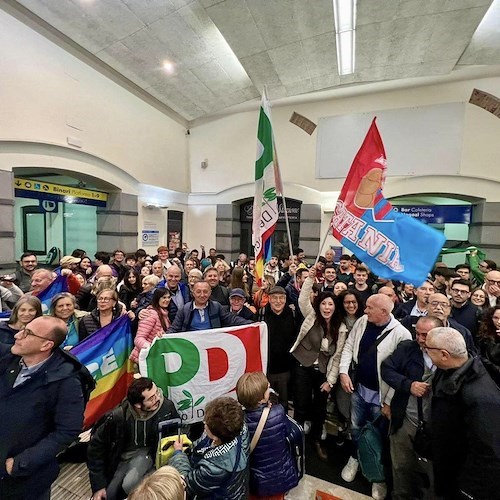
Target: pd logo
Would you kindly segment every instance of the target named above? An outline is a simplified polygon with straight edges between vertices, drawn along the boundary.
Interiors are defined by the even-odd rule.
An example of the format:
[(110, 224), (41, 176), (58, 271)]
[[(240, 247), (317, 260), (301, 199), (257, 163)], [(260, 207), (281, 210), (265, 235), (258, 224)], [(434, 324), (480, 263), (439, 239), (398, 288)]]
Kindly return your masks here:
[(148, 351), (142, 350), (140, 356), (140, 365), (141, 373), (151, 378), (175, 404), (183, 420), (187, 422), (195, 422), (203, 419), (205, 404), (216, 397), (234, 392), (237, 380), (243, 373), (251, 371), (267, 371), (267, 326), (262, 323), (237, 328), (210, 330), (168, 335), (163, 338), (156, 339)]

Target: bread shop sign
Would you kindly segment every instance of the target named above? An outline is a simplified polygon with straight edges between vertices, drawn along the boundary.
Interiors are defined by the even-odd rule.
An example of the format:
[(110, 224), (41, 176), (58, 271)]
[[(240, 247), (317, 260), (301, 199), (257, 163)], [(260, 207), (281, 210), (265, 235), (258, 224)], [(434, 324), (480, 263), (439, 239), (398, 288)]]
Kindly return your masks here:
[[(286, 205), (288, 217), (289, 222), (293, 223), (293, 222), (297, 223), (300, 222), (301, 206), (301, 202), (296, 200), (286, 199)], [(241, 204), (240, 209), (240, 222), (252, 222), (253, 218), (253, 200), (246, 202)], [(285, 222), (284, 207), (283, 201), (279, 198), (278, 203), (279, 215), (278, 222)]]

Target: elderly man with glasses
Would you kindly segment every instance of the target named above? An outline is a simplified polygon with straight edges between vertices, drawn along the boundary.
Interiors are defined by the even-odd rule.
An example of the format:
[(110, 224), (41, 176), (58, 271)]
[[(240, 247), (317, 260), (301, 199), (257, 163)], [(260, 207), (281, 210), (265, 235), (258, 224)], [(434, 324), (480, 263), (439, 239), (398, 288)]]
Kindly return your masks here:
[(500, 392), (478, 357), (469, 357), (463, 336), (453, 328), (442, 327), (430, 330), (425, 341), (425, 349), (437, 368), (432, 384), (431, 425), (433, 452), (433, 463), (436, 495), (448, 499), (491, 499), (499, 497), (500, 483)]
[(444, 294), (438, 293), (431, 294), (428, 299), (428, 314), (439, 318), (443, 323), (445, 327), (453, 328), (461, 333), (465, 340), (468, 352), (472, 355), (477, 354), (477, 349), (474, 343), (471, 332), (467, 328), (450, 317), (451, 311), (451, 302)]
[(483, 288), (487, 295), (490, 307), (494, 307), (498, 304), (500, 304), (499, 298), (500, 294), (500, 271), (492, 270), (487, 273), (485, 278), (485, 282)]
[(42, 316), (33, 320), (15, 335), (14, 346), (0, 345), (0, 499), (22, 500), (29, 499), (46, 500), (50, 498), (50, 486), (60, 473), (56, 456), (75, 440), (81, 431), (83, 422), (84, 404), (80, 374), (90, 375), (78, 360), (59, 347), (66, 338), (67, 331), (66, 324), (60, 319), (49, 316)]
[(430, 419), (431, 403), (431, 384), (436, 368), (425, 348), (425, 344), (428, 332), (434, 328), (444, 326), (439, 318), (432, 316), (421, 316), (416, 323), (416, 340), (401, 342), (393, 353), (382, 362), (381, 369), (382, 378), (396, 391), (391, 402), (390, 448), (393, 476), (393, 490), (390, 497), (394, 500), (400, 500), (426, 498), (428, 491), (433, 479), (431, 465), (426, 461), (421, 460), (414, 451), (413, 445), (418, 426), (421, 421), (428, 423)]

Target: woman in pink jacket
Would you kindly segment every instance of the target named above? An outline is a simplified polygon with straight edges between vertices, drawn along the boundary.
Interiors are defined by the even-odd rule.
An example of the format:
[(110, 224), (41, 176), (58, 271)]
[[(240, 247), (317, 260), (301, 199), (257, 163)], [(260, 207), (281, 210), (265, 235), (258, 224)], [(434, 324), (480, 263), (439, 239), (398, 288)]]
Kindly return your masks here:
[(154, 292), (151, 305), (145, 310), (150, 313), (144, 319), (140, 319), (138, 326), (138, 330), (134, 341), (135, 347), (129, 358), (137, 364), (140, 350), (150, 345), (153, 341), (155, 337), (161, 337), (170, 326), (170, 322), (168, 318), (168, 308), (171, 300), (171, 296), (169, 290), (162, 288), (157, 288)]

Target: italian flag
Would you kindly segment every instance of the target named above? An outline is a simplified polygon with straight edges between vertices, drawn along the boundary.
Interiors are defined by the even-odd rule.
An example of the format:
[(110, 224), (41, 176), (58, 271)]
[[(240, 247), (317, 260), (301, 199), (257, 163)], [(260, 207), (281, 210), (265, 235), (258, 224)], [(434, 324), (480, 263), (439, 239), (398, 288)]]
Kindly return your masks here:
[(281, 184), (272, 128), (270, 103), (264, 91), (260, 111), (257, 138), (257, 151), (255, 169), (255, 192), (253, 208), (253, 229), (252, 240), (255, 256), (255, 278), (259, 286), (263, 277), (266, 258), (269, 258), (271, 238), (278, 220), (278, 209), (277, 196), (281, 191)]

